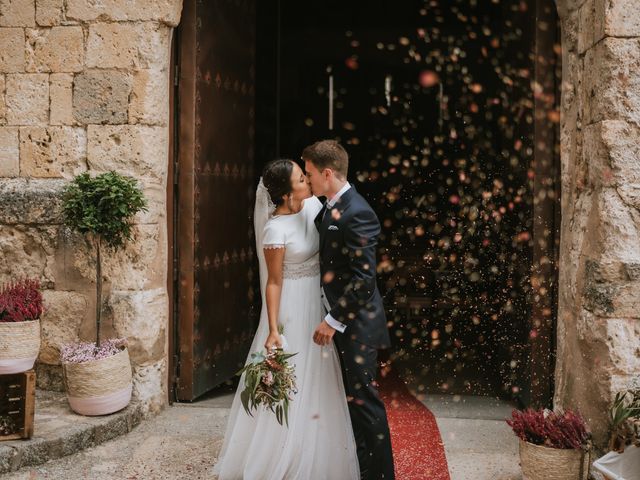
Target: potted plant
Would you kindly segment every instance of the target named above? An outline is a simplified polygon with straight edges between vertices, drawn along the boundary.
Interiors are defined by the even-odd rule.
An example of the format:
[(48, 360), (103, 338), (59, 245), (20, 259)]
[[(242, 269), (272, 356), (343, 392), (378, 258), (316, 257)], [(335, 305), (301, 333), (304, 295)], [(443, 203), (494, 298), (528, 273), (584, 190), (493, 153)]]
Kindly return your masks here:
[(636, 480), (640, 479), (640, 380), (637, 385), (616, 393), (613, 403), (609, 411), (610, 431), (609, 452), (593, 463), (594, 468), (604, 475), (606, 479), (613, 479)]
[(32, 369), (39, 352), (41, 342), (40, 319), (43, 312), (43, 300), (38, 280), (25, 279), (3, 285), (0, 289), (0, 375), (20, 373)]
[(112, 339), (101, 342), (102, 292), (102, 254), (105, 249), (113, 253), (122, 248), (132, 237), (132, 219), (135, 214), (146, 209), (146, 201), (135, 180), (112, 171), (92, 177), (87, 173), (77, 176), (66, 188), (63, 195), (63, 214), (65, 224), (71, 229), (84, 235), (94, 248), (96, 265), (96, 333), (95, 342), (63, 346), (61, 353), (64, 381), (70, 406), (75, 412), (85, 415), (103, 415), (115, 412), (127, 406), (131, 398), (132, 386), (132, 375), (128, 349), (123, 339)]
[(565, 412), (555, 412), (545, 409), (534, 410), (528, 409), (523, 411), (513, 410), (511, 419), (506, 421), (519, 439), (519, 452), (522, 471), (524, 480), (586, 480), (589, 472), (589, 460), (591, 449), (591, 435), (583, 418), (578, 414), (569, 410)]

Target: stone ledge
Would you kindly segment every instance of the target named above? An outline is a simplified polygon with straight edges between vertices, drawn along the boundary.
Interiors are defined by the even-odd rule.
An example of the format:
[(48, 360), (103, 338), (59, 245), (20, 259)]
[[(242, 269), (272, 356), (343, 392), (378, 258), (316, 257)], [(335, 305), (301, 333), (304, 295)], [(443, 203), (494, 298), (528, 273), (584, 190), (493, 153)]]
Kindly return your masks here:
[(61, 223), (60, 196), (63, 188), (68, 182), (64, 180), (58, 179), (31, 180), (16, 178), (18, 179), (0, 179), (0, 224), (7, 225), (57, 224)]
[(39, 465), (51, 460), (63, 457), (103, 443), (114, 438), (128, 433), (144, 419), (144, 406), (140, 403), (132, 403), (122, 411), (104, 417), (87, 417), (74, 414), (68, 406), (65, 393), (37, 390), (36, 397), (34, 436), (28, 440), (10, 441), (0, 442), (0, 475), (25, 467)]

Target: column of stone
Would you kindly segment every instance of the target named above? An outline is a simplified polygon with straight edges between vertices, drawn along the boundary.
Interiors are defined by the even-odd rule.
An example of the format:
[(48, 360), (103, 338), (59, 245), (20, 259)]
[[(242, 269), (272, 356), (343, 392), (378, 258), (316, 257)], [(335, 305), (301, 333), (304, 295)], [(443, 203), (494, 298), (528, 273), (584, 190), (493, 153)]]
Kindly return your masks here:
[(556, 376), (556, 403), (567, 408), (579, 408), (589, 420), (598, 443), (604, 445), (607, 439), (607, 410), (616, 391), (628, 385), (640, 371), (640, 140), (640, 16), (640, 0), (588, 0), (580, 2), (568, 2), (563, 17), (563, 59), (562, 150), (563, 186), (557, 371)]

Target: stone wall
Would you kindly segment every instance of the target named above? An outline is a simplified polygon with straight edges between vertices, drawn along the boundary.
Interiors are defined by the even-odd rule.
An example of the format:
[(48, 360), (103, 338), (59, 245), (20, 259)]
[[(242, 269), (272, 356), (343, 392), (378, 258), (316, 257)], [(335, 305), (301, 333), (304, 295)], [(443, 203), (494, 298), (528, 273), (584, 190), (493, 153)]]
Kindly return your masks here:
[(39, 384), (59, 389), (59, 345), (94, 337), (95, 267), (91, 249), (83, 240), (60, 226), (59, 192), (69, 178), (83, 171), (100, 172), (115, 170), (138, 178), (150, 203), (150, 211), (137, 217), (134, 242), (124, 251), (105, 259), (105, 333), (129, 338), (135, 379), (134, 394), (153, 410), (166, 403), (168, 298), (166, 288), (167, 249), (165, 204), (168, 157), (169, 72), (171, 29), (178, 24), (183, 3), (178, 0), (0, 0), (0, 282), (24, 275), (41, 278), (45, 288), (46, 315), (43, 320), (43, 346), (39, 360)]
[(562, 216), (555, 404), (559, 406), (579, 408), (589, 420), (597, 442), (602, 446), (607, 436), (607, 410), (615, 391), (626, 386), (640, 375), (640, 22), (640, 0), (565, 0), (558, 5), (562, 19), (563, 59), (561, 144), (562, 178)]

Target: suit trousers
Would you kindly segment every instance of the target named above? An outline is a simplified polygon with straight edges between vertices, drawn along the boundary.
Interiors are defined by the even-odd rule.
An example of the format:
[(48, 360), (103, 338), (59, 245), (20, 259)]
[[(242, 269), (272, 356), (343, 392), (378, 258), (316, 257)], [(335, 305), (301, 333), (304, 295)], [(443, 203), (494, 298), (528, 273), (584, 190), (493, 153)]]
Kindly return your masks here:
[(346, 334), (337, 332), (334, 336), (334, 342), (337, 348), (342, 368), (343, 378), (348, 401), (348, 405), (356, 442), (362, 480), (385, 480), (394, 479), (394, 468), (391, 441), (385, 407), (379, 396), (375, 382), (378, 366), (377, 358), (378, 354), (377, 349), (349, 339)]

